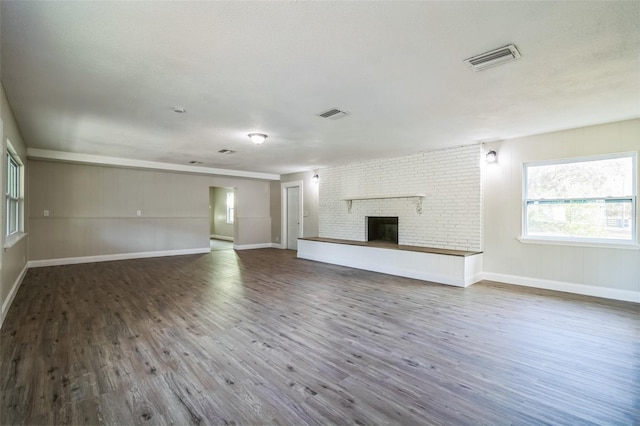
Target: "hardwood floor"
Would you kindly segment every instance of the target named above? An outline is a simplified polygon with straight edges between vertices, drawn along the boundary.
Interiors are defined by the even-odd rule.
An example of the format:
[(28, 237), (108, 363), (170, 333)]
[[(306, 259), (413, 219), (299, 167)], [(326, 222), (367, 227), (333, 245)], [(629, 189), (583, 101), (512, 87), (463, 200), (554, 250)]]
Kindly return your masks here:
[(217, 251), (210, 254), (30, 269), (1, 330), (1, 424), (10, 424), (378, 424), (636, 424), (640, 422), (640, 315), (638, 305), (515, 287), (486, 282), (463, 289), (296, 259), (292, 251), (266, 249), (242, 251)]

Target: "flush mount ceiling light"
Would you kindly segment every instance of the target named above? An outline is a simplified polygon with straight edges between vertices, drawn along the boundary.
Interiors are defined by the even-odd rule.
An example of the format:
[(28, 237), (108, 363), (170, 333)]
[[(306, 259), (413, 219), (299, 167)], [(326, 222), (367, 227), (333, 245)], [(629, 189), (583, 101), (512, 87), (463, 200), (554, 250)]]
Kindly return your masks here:
[(492, 150), (486, 154), (486, 162), (489, 163), (495, 163), (497, 160), (497, 155), (496, 151)]
[(259, 145), (263, 143), (266, 140), (267, 136), (266, 134), (258, 133), (249, 133), (248, 136), (254, 144)]
[(494, 66), (513, 61), (522, 57), (521, 56), (515, 45), (511, 44), (510, 45), (504, 46), (464, 60), (464, 62), (468, 64), (471, 69), (475, 71), (480, 71)]

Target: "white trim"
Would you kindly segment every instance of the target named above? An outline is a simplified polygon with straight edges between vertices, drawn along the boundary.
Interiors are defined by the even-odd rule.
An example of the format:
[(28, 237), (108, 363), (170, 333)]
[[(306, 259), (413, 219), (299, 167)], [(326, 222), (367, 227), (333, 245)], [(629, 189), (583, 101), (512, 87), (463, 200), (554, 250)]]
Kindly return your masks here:
[(210, 234), (210, 239), (215, 239), (227, 241), (234, 241), (234, 238), (229, 236), (225, 236), (213, 234)]
[(91, 164), (109, 165), (136, 168), (162, 170), (213, 175), (217, 175), (239, 177), (270, 180), (280, 180), (280, 175), (276, 174), (244, 171), (236, 170), (204, 167), (138, 160), (78, 153), (74, 153), (41, 149), (27, 148), (27, 157), (31, 159), (42, 159), (58, 161)]
[(488, 272), (484, 272), (483, 279), (507, 284), (524, 286), (570, 293), (616, 300), (640, 303), (640, 291), (627, 290), (607, 288), (575, 283), (557, 281), (505, 274)]
[(27, 236), (27, 233), (21, 232), (17, 232), (5, 238), (4, 247), (5, 251), (10, 248), (17, 244), (20, 241)]
[(259, 244), (254, 244), (238, 245), (234, 244), (234, 250), (245, 250), (254, 249), (271, 248), (273, 243), (257, 243)]
[(98, 262), (124, 260), (146, 258), (185, 255), (211, 253), (210, 248), (198, 248), (194, 249), (185, 249), (145, 252), (127, 253), (103, 255), (78, 257), (38, 260), (33, 260), (28, 262), (28, 267), (40, 267), (66, 265)]
[(303, 180), (296, 181), (281, 183), (281, 242), (282, 248), (287, 248), (288, 235), (287, 222), (288, 218), (287, 205), (287, 189), (294, 187), (299, 187), (299, 222), (300, 220), (298, 238), (303, 238), (304, 218), (303, 188), (304, 184)]
[(515, 237), (519, 242), (526, 244), (559, 245), (568, 246), (591, 247), (599, 248), (622, 249), (636, 250), (640, 249), (640, 244), (636, 244), (632, 242), (626, 243), (603, 242), (571, 240), (563, 240), (556, 237), (549, 237), (549, 239), (542, 237), (537, 238), (535, 237), (522, 237)]
[(283, 249), (285, 248), (281, 245), (283, 244), (275, 243), (271, 243), (271, 248), (279, 249)]
[(0, 329), (3, 324), (10, 307), (16, 295), (18, 290), (21, 285), (26, 274), (28, 270), (28, 264), (26, 264), (22, 270), (13, 285), (7, 297), (2, 305), (2, 311), (0, 321)]

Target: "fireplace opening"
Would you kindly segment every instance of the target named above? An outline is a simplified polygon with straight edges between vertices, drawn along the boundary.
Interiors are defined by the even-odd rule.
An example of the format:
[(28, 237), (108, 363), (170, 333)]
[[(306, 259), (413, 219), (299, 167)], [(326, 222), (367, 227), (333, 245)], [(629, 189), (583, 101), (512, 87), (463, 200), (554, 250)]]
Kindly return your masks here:
[(368, 241), (388, 242), (389, 243), (398, 244), (398, 217), (371, 217), (367, 216), (367, 228), (368, 232), (367, 235)]

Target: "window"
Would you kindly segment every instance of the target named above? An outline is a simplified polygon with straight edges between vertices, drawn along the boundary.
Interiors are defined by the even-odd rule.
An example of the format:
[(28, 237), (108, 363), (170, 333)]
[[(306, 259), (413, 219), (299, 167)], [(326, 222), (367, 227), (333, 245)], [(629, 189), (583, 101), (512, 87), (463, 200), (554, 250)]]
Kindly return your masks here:
[(524, 164), (524, 198), (523, 237), (527, 238), (549, 240), (603, 243), (637, 243), (636, 216), (637, 209), (636, 166), (636, 153), (577, 159), (570, 159), (551, 162)]
[(8, 237), (18, 233), (22, 230), (22, 205), (22, 163), (7, 140), (6, 173), (6, 228), (5, 235)]
[(226, 195), (226, 203), (227, 219), (227, 223), (230, 224), (234, 223), (234, 193), (229, 191)]

